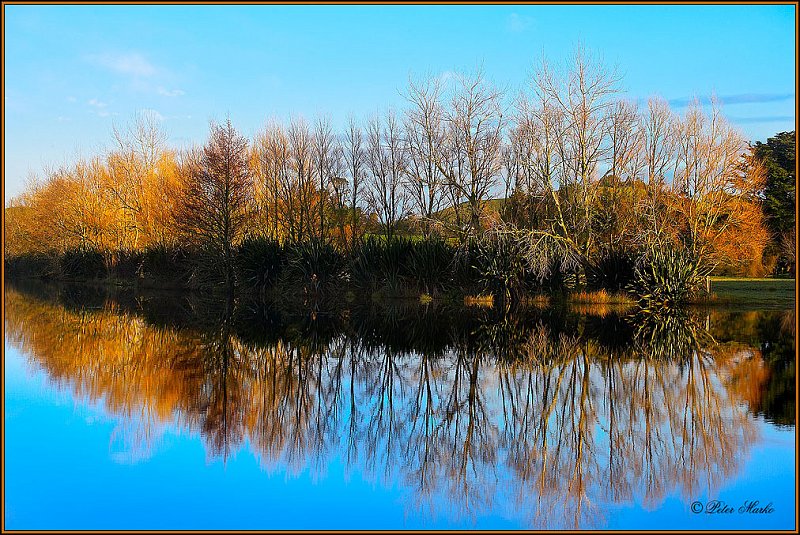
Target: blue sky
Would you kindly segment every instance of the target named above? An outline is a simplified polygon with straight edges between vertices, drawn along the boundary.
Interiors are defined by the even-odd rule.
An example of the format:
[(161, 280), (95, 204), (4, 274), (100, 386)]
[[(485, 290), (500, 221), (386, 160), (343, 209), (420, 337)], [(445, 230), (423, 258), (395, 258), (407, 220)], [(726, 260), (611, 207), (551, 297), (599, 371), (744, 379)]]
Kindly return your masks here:
[(795, 127), (795, 6), (219, 6), (6, 6), (5, 10), (5, 199), (21, 191), (27, 173), (93, 154), (109, 146), (112, 124), (126, 124), (137, 110), (153, 110), (160, 115), (172, 145), (181, 146), (205, 140), (209, 120), (229, 116), (243, 133), (251, 136), (270, 118), (327, 116), (338, 126), (351, 114), (361, 118), (403, 103), (401, 92), (410, 75), (444, 75), (448, 72), (470, 70), (481, 64), (490, 80), (514, 93), (525, 86), (534, 65), (543, 53), (552, 61), (562, 61), (579, 42), (620, 69), (628, 98), (645, 98), (658, 93), (678, 106), (693, 96), (720, 96), (726, 114), (750, 139), (760, 139)]

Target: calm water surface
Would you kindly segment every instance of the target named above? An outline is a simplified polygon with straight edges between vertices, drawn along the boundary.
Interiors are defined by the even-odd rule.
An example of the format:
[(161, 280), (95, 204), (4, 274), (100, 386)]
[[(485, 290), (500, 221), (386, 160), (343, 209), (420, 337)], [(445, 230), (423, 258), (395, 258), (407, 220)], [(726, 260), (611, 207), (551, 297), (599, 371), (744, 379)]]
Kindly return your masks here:
[[(656, 318), (603, 308), (499, 310), (377, 303), (267, 306), (243, 297), (109, 295), (78, 287), (42, 288), (25, 285), (5, 288), (5, 529), (420, 528), (795, 529), (795, 317), (793, 311), (691, 311)], [(723, 501), (733, 512), (693, 513), (713, 500)], [(751, 500), (771, 513), (739, 512)]]

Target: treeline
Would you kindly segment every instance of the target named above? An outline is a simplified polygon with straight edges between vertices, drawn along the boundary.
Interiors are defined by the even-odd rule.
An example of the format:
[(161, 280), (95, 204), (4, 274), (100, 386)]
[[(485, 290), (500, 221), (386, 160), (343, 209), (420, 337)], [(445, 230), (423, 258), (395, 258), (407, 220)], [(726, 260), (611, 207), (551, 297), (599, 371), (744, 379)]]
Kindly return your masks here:
[[(459, 258), (471, 268), (484, 262), (473, 254), (481, 250), (491, 266), (475, 275), (476, 280), (501, 279), (504, 295), (524, 280), (562, 280), (572, 287), (590, 284), (599, 271), (604, 286), (615, 290), (630, 284), (637, 266), (661, 256), (668, 272), (681, 272), (687, 266), (691, 277), (713, 271), (757, 275), (770, 271), (776, 259), (763, 256), (770, 237), (761, 208), (766, 172), (740, 133), (725, 121), (716, 105), (707, 114), (697, 102), (678, 115), (663, 99), (653, 98), (644, 106), (620, 98), (619, 77), (579, 51), (562, 72), (543, 62), (526, 91), (514, 98), (490, 84), (480, 72), (447, 80), (410, 81), (405, 108), (360, 122), (352, 118), (343, 132), (336, 132), (328, 120), (270, 123), (250, 141), (237, 132), (230, 121), (212, 125), (206, 145), (184, 150), (169, 149), (157, 119), (142, 114), (127, 128), (114, 130), (114, 148), (104, 154), (44, 173), (5, 209), (6, 258), (17, 272), (44, 265), (51, 275), (87, 271), (126, 276), (160, 271), (186, 274), (179, 284), (242, 283), (242, 261), (266, 269), (270, 259), (251, 256), (285, 251), (279, 265), (304, 271), (309, 281), (322, 276), (307, 262), (321, 262), (329, 252), (347, 264), (344, 279), (356, 278), (357, 263), (372, 249), (381, 248), (381, 266), (417, 263), (410, 250), (424, 249), (448, 262), (430, 270), (457, 273)], [(173, 264), (183, 262), (185, 270), (172, 270)], [(401, 237), (426, 243), (409, 245)]]

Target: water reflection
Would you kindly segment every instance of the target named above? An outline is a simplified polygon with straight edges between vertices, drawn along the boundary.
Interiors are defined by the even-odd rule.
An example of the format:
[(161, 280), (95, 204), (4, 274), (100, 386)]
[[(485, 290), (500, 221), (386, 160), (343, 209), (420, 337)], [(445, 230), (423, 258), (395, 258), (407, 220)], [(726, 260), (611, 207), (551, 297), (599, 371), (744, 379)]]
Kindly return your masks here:
[(89, 288), (6, 287), (6, 337), (56, 384), (81, 398), (102, 403), (122, 421), (115, 437), (131, 460), (147, 458), (166, 428), (178, 427), (201, 434), (208, 456), (225, 458), (247, 447), (265, 468), (322, 474), (332, 458), (343, 459), (349, 470), (388, 485), (398, 484), (408, 490), (408, 507), (419, 514), (474, 517), (500, 509), (531, 527), (592, 527), (601, 525), (608, 504), (636, 501), (654, 508), (676, 490), (688, 501), (707, 489), (711, 493), (737, 470), (758, 435), (753, 413), (785, 426), (794, 423), (794, 317), (775, 312), (738, 314), (693, 311), (656, 316), (604, 310), (599, 315), (554, 309), (493, 310), (369, 302), (318, 306), (267, 305), (241, 297), (109, 295)]

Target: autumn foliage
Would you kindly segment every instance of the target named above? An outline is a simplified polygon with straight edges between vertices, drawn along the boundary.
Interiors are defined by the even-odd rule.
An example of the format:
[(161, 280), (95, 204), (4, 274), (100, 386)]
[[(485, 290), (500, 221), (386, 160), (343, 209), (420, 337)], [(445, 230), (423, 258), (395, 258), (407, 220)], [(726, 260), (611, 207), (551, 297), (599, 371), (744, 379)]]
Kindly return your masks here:
[(716, 273), (763, 275), (762, 255), (769, 238), (761, 206), (766, 173), (741, 134), (726, 121), (715, 104), (708, 112), (696, 102), (679, 115), (657, 97), (644, 106), (618, 99), (618, 77), (580, 51), (562, 71), (544, 63), (531, 80), (530, 90), (511, 103), (479, 73), (460, 77), (446, 86), (440, 81), (410, 82), (406, 109), (371, 118), (364, 127), (353, 120), (338, 134), (328, 120), (271, 123), (249, 141), (228, 122), (212, 125), (205, 146), (176, 151), (166, 146), (166, 136), (154, 116), (139, 115), (127, 129), (114, 131), (114, 146), (109, 152), (40, 173), (5, 209), (5, 257), (59, 257), (72, 250), (101, 253), (108, 270), (134, 256), (186, 252), (204, 257), (217, 278), (232, 283), (235, 252), (244, 239), (264, 238), (285, 244), (319, 239), (348, 254), (356, 249), (366, 234), (382, 234), (390, 241), (402, 235), (444, 238), (464, 245), (491, 232), (514, 231), (528, 254), (550, 262), (555, 255), (583, 281), (600, 259), (624, 251), (683, 248)]

